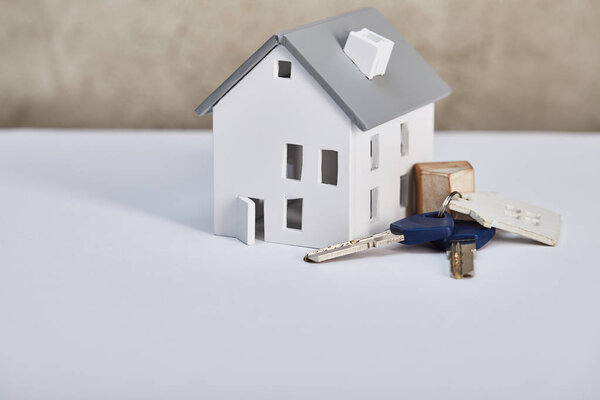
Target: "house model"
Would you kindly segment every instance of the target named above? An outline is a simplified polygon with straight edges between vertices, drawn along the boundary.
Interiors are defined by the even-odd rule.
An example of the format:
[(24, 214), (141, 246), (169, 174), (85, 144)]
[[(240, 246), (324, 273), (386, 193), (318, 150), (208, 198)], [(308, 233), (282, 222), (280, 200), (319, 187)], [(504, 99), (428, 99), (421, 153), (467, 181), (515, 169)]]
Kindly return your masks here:
[(195, 110), (200, 116), (213, 111), (214, 151), (214, 234), (235, 237), (251, 245), (257, 237), (272, 242), (312, 247), (320, 247), (386, 230), (390, 223), (405, 216), (410, 199), (410, 173), (414, 163), (431, 161), (433, 156), (434, 102), (448, 95), (451, 89), (376, 9), (369, 7), (273, 35)]

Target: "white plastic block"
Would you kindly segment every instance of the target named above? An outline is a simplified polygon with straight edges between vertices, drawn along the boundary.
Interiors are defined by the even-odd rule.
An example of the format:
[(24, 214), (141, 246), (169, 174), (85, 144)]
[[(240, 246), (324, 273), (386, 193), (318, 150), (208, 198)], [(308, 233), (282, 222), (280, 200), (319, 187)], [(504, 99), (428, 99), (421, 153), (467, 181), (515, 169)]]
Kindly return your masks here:
[(384, 75), (389, 61), (394, 44), (394, 42), (365, 28), (358, 31), (354, 31), (350, 32), (343, 50), (365, 76), (370, 79), (378, 75)]
[(480, 193), (474, 192), (463, 194), (463, 198), (454, 198), (448, 206), (451, 210), (468, 215), (485, 227), (493, 227), (510, 232), (553, 246), (557, 245), (560, 236), (561, 220), (560, 215), (551, 211), (519, 201), (507, 198), (494, 192)]

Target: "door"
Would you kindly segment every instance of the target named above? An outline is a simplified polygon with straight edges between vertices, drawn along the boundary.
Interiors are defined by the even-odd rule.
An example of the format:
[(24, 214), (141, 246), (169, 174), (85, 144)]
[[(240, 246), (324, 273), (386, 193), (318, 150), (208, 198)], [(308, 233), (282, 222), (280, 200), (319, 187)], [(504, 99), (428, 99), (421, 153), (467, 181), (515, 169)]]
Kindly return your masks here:
[(237, 238), (248, 245), (254, 245), (256, 238), (264, 240), (264, 200), (262, 199), (239, 196), (238, 199), (237, 223), (238, 229), (237, 234)]
[(238, 196), (237, 201), (237, 238), (248, 245), (254, 245), (255, 241), (255, 231), (256, 209), (254, 201), (247, 197)]

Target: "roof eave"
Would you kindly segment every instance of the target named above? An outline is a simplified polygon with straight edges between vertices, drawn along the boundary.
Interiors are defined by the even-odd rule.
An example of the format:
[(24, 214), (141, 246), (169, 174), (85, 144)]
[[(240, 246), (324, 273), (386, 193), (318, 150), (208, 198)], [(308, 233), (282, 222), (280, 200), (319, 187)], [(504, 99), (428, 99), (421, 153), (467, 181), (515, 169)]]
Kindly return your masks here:
[(411, 107), (406, 109), (401, 113), (397, 114), (385, 119), (385, 121), (378, 123), (372, 123), (364, 121), (361, 119), (351, 119), (361, 131), (367, 131), (385, 123), (419, 109), (430, 104), (435, 103), (447, 97), (452, 93), (452, 89), (446, 84), (447, 90), (441, 95), (431, 100), (428, 100), (418, 103)]
[(240, 81), (265, 57), (279, 44), (279, 38), (277, 35), (273, 35), (238, 68), (195, 109), (196, 114), (201, 116), (211, 112), (214, 105)]

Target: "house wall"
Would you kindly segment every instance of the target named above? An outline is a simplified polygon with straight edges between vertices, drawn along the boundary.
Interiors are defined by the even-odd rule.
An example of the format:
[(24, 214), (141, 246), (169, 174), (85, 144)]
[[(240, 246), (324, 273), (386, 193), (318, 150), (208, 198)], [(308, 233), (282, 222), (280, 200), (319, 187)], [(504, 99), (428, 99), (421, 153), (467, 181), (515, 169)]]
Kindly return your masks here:
[[(401, 176), (407, 174), (409, 191), (408, 201), (408, 212), (413, 205), (414, 201), (412, 197), (414, 193), (411, 170), (414, 163), (433, 161), (434, 104), (433, 103), (364, 132), (353, 124), (351, 138), (353, 178), (353, 189), (351, 223), (351, 237), (356, 238), (379, 232), (388, 229), (391, 223), (407, 215), (407, 207), (400, 206), (400, 186)], [(378, 149), (374, 149), (378, 156), (378, 169), (371, 170), (370, 142), (373, 135), (378, 135)], [(408, 128), (408, 154), (401, 156), (401, 123), (406, 123)], [(370, 215), (370, 191), (373, 187), (378, 190), (375, 206), (376, 214), (372, 221)]]
[[(236, 237), (237, 230), (236, 200), (238, 196), (264, 199), (264, 231), (266, 241), (315, 247), (346, 240), (350, 237), (350, 182), (352, 178), (350, 157), (351, 121), (285, 48), (278, 46), (270, 53), (213, 108), (214, 144), (214, 229), (216, 234)], [(338, 177), (337, 186), (320, 183), (321, 149), (338, 151)], [(302, 173), (299, 181), (286, 178), (286, 147), (287, 143), (303, 145)], [(286, 228), (286, 199), (302, 198), (302, 230)], [(277, 78), (276, 64), (278, 60), (292, 61), (291, 78)]]

